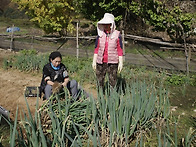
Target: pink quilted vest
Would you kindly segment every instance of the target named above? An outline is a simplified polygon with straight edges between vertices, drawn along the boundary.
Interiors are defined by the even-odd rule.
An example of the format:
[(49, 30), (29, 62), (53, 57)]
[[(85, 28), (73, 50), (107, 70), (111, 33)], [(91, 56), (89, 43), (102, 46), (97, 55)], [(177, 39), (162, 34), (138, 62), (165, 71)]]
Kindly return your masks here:
[[(112, 34), (112, 35), (109, 36), (108, 47), (108, 63), (118, 63), (118, 59), (117, 44), (118, 36), (119, 38), (120, 31), (115, 30)], [(102, 64), (103, 62), (102, 63), (103, 57), (103, 55), (105, 47), (106, 38), (106, 34), (104, 33), (103, 35), (99, 37), (99, 47), (98, 52), (97, 63)]]

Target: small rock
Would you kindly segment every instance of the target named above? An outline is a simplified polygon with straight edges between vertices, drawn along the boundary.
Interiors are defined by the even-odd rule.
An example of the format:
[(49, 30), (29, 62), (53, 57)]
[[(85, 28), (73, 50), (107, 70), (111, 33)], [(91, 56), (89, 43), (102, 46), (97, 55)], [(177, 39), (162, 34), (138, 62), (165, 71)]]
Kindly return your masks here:
[(171, 111), (177, 111), (175, 110), (179, 107), (176, 106), (173, 106), (172, 108), (171, 106)]

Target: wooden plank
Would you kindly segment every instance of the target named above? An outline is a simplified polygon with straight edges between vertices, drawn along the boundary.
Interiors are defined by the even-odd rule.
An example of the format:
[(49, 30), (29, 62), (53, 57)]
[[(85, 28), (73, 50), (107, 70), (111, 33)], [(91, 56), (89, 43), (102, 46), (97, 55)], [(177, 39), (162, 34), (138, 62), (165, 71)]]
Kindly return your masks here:
[(183, 47), (183, 45), (181, 44), (176, 43), (164, 42), (159, 39), (154, 39), (146, 37), (137, 36), (133, 35), (126, 35), (126, 38), (131, 39), (138, 41), (140, 41), (152, 43), (162, 45), (176, 47)]
[(184, 48), (172, 47), (160, 47), (160, 49), (169, 50), (180, 50), (184, 51)]

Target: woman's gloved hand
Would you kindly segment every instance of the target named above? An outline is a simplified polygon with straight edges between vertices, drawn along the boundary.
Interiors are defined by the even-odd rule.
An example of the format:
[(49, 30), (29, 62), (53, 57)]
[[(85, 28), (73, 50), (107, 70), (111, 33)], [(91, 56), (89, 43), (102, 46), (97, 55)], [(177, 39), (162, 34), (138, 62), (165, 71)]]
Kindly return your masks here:
[(96, 70), (96, 66), (97, 54), (94, 54), (92, 66), (93, 70)]
[(123, 65), (123, 56), (119, 56), (118, 71), (120, 73), (122, 71)]

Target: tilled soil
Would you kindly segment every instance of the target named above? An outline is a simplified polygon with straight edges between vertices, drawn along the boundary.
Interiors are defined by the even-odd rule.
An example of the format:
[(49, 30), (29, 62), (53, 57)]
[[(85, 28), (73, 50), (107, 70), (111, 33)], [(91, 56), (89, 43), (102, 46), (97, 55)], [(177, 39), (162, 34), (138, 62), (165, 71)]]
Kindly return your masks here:
[[(0, 73), (0, 106), (1, 106), (7, 110), (9, 111), (11, 119), (13, 119), (15, 116), (17, 108), (18, 106), (19, 111), (19, 115), (24, 109), (24, 112), (27, 112), (27, 106), (24, 95), (26, 85), (27, 86), (39, 86), (41, 79), (41, 73), (39, 76), (38, 74), (34, 75), (31, 73), (20, 72), (20, 71), (12, 69), (6, 70), (2, 68), (3, 63), (3, 59), (8, 56), (12, 54), (14, 54), (14, 52), (7, 51), (3, 50), (0, 50), (0, 66), (1, 64)], [(35, 112), (37, 98), (35, 97), (29, 97), (27, 99), (31, 112)], [(40, 98), (39, 101), (40, 106), (43, 102)]]

